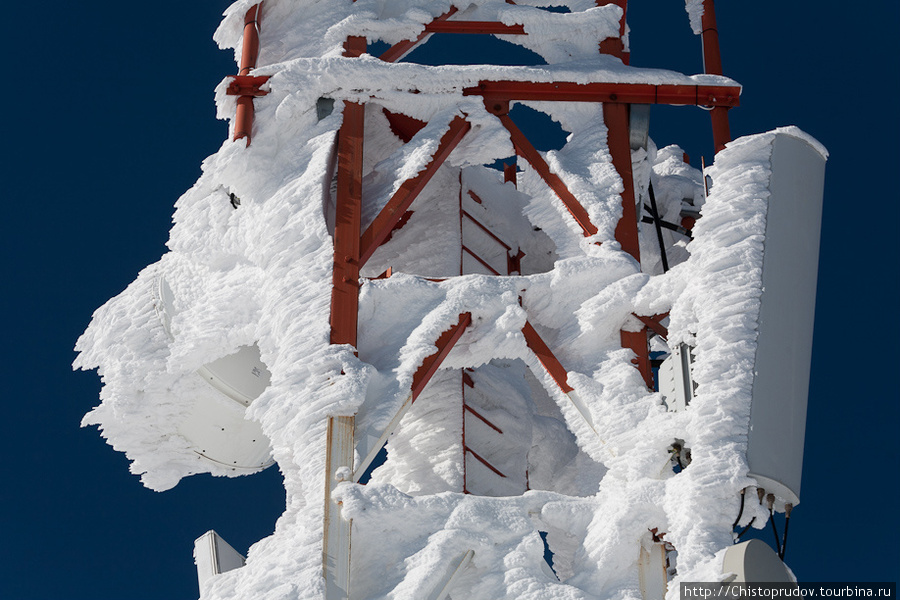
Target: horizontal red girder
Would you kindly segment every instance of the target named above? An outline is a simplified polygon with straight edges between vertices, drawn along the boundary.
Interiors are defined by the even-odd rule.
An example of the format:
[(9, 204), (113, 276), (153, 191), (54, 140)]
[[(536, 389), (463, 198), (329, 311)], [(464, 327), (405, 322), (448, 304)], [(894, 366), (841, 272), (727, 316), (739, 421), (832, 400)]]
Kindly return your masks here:
[(422, 364), (413, 375), (411, 390), (413, 402), (417, 398), (461, 336), (471, 322), (471, 313), (466, 312), (459, 315), (459, 321), (449, 329), (443, 332), (435, 343), (437, 351), (424, 359)]
[(598, 82), (585, 84), (562, 82), (482, 81), (476, 86), (463, 89), (463, 95), (477, 95), (505, 100), (607, 102), (647, 104), (692, 105), (734, 107), (739, 105), (740, 86), (730, 86), (617, 83)]
[(364, 265), (374, 252), (384, 241), (409, 207), (472, 126), (461, 116), (457, 116), (451, 121), (449, 129), (441, 139), (438, 148), (427, 166), (414, 177), (405, 181), (387, 203), (362, 235), (360, 243), (360, 266)]
[(425, 25), (425, 33), (490, 34), (500, 34), (527, 35), (522, 24), (508, 25), (494, 21), (451, 21), (447, 20), (441, 21), (437, 20)]

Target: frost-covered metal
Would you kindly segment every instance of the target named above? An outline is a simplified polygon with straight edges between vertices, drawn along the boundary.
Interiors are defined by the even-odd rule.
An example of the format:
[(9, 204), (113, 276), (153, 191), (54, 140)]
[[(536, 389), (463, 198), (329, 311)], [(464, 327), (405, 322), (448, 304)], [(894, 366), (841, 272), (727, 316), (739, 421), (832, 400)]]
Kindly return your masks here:
[[(741, 86), (719, 74), (688, 75), (629, 66), (625, 0), (340, 1), (244, 0), (233, 3), (215, 37), (220, 45), (235, 48), (241, 71), (218, 88), (219, 115), (235, 122), (232, 138), (204, 163), (200, 180), (178, 201), (167, 254), (97, 312), (78, 344), (78, 367), (100, 369), (103, 402), (84, 418), (127, 455), (147, 486), (160, 491), (199, 471), (235, 476), (225, 464), (197, 460), (196, 444), (181, 426), (213, 392), (265, 435), (284, 478), (288, 507), (273, 533), (249, 549), (246, 565), (202, 582), (205, 600), (375, 598), (658, 598), (681, 582), (721, 578), (723, 554), (733, 541), (733, 526), (766, 525), (768, 507), (749, 501), (739, 509), (742, 490), (759, 486), (749, 445), (766, 455), (780, 450), (749, 436), (758, 389), (753, 378), (764, 336), (770, 196), (777, 196), (778, 146), (812, 139), (794, 128), (735, 140), (717, 154), (708, 198), (702, 175), (676, 146), (656, 148), (643, 105), (659, 103), (712, 106), (716, 145), (726, 146), (728, 109), (737, 106)], [(402, 61), (434, 36), (476, 32), (530, 49), (548, 64), (532, 66), (426, 66)], [(196, 373), (229, 377), (231, 365), (256, 362), (265, 367), (268, 384), (248, 388), (249, 406)], [(676, 404), (655, 389), (653, 363), (677, 349), (691, 354), (690, 369), (677, 370), (684, 399)], [(522, 126), (525, 109), (543, 114), (567, 133), (561, 148), (540, 152)], [(177, 307), (159, 318), (153, 292), (164, 277)], [(687, 7), (707, 25), (712, 13)], [(794, 498), (772, 496), (775, 510)], [(386, 461), (373, 461), (386, 443)]]
[(245, 558), (232, 547), (214, 531), (210, 530), (195, 540), (194, 547), (194, 558), (197, 569), (199, 583), (201, 587), (212, 577), (242, 567), (245, 563)]
[(786, 132), (776, 134), (771, 141), (771, 172), (765, 234), (765, 256), (762, 267), (762, 289), (748, 447), (750, 473), (765, 490), (794, 505), (799, 503), (812, 347), (820, 230), (826, 155), (815, 141)]

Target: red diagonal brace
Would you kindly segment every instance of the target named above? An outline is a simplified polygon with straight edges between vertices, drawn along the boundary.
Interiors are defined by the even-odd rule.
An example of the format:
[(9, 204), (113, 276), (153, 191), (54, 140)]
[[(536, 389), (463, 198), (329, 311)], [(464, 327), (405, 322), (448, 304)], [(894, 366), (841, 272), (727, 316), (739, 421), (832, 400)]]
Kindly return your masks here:
[[(467, 217), (471, 222), (482, 230), (495, 241), (502, 246), (508, 251), (511, 251), (511, 247), (476, 219), (469, 212), (462, 210), (461, 212), (463, 216)], [(468, 192), (474, 196), (474, 192)], [(476, 200), (481, 203), (480, 199)]]
[(463, 408), (491, 428), (497, 432), (503, 434), (502, 430), (470, 406), (464, 403)]
[(476, 254), (470, 249), (464, 245), (462, 245), (462, 250), (466, 252), (471, 256), (478, 262), (490, 271), (492, 275), (498, 276), (501, 274), (488, 263), (483, 259)]
[(668, 316), (668, 312), (665, 313), (654, 315), (650, 317), (638, 315), (633, 313), (635, 317), (639, 320), (648, 328), (664, 339), (667, 339), (668, 332), (666, 327), (663, 326), (660, 321)]
[(404, 114), (400, 113), (394, 113), (383, 108), (383, 112), (388, 119), (391, 131), (406, 143), (410, 141), (415, 134), (427, 125), (427, 123)]
[[(393, 45), (386, 51), (379, 56), (380, 59), (387, 62), (395, 62), (400, 59), (414, 49), (423, 39), (429, 35), (426, 29), (414, 40), (405, 40)], [(429, 25), (433, 25), (446, 20), (459, 10), (454, 6), (447, 12), (434, 19)]]
[(461, 116), (457, 116), (451, 121), (449, 129), (441, 139), (438, 148), (427, 166), (414, 177), (405, 181), (384, 207), (372, 223), (362, 235), (360, 245), (361, 249), (360, 262), (361, 267), (385, 240), (392, 229), (447, 158), (472, 126)]
[(574, 390), (567, 382), (567, 372), (565, 369), (530, 323), (526, 321), (526, 323), (522, 330), (526, 340), (527, 345), (535, 354), (545, 369), (564, 393), (568, 393)]
[(524, 135), (516, 126), (508, 114), (497, 115), (509, 133), (517, 154), (529, 162), (547, 184), (560, 199), (581, 228), (585, 237), (596, 234), (598, 230), (591, 221), (586, 210), (556, 174), (552, 173), (549, 167), (540, 154), (531, 144)]
[(413, 376), (412, 385), (412, 402), (417, 398), (466, 329), (471, 322), (471, 313), (460, 313), (458, 323), (441, 334), (435, 344), (438, 348), (435, 353), (425, 358)]
[(492, 465), (485, 459), (479, 455), (470, 448), (467, 445), (464, 449), (485, 466), (499, 476), (503, 478), (506, 478), (505, 474), (504, 474)]

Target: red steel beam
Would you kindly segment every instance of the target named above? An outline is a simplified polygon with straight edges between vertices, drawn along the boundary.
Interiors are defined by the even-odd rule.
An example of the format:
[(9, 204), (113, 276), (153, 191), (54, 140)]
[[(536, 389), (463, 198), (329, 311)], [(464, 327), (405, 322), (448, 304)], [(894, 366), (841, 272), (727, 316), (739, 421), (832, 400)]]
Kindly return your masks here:
[[(427, 31), (423, 30), (415, 40), (404, 40), (393, 45), (378, 57), (385, 62), (395, 62), (400, 59), (414, 49), (423, 39), (429, 35)], [(445, 21), (459, 10), (454, 6), (445, 13), (434, 19), (429, 25), (433, 25)]]
[(422, 32), (413, 40), (406, 40), (396, 43), (378, 57), (387, 62), (394, 62), (400, 59), (411, 51), (427, 36), (434, 33), (473, 34), (526, 35), (523, 25), (507, 25), (499, 22), (489, 21), (448, 21), (448, 19), (458, 11), (458, 7), (452, 7), (449, 11), (436, 18), (425, 26)]
[[(703, 14), (701, 19), (702, 31), (701, 37), (703, 49), (704, 69), (707, 74), (722, 75), (723, 73), (714, 6), (714, 0), (703, 0)], [(710, 112), (714, 143), (716, 153), (723, 149), (726, 143), (731, 140), (727, 108), (715, 107)]]
[(668, 335), (667, 328), (659, 322), (670, 314), (667, 311), (666, 313), (655, 315), (651, 317), (638, 315), (633, 313), (635, 317), (639, 320), (649, 329), (664, 339), (666, 339)]
[(717, 75), (722, 75), (723, 73), (715, 14), (714, 0), (703, 0), (703, 13), (701, 19), (701, 23), (702, 31), (701, 35), (704, 65), (704, 69), (705, 73)]
[(383, 243), (394, 226), (417, 197), (453, 150), (472, 127), (463, 116), (457, 116), (451, 121), (449, 130), (441, 138), (438, 148), (427, 166), (414, 177), (405, 181), (384, 207), (372, 223), (362, 235), (360, 243), (361, 250), (360, 257), (360, 265), (364, 265), (379, 246)]
[(636, 357), (631, 361), (637, 368), (643, 378), (648, 389), (653, 389), (653, 379), (649, 355), (648, 340), (645, 328), (640, 331), (634, 332), (620, 330), (620, 338), (622, 347), (631, 349), (635, 353)]
[(508, 25), (494, 21), (450, 21), (446, 20), (440, 21), (435, 20), (425, 26), (425, 33), (482, 34), (515, 35), (527, 35), (524, 30), (524, 26), (520, 24)]
[(724, 149), (726, 144), (731, 140), (729, 118), (728, 120), (727, 108), (723, 107), (714, 107), (710, 112), (710, 116), (712, 124), (713, 138), (716, 153)]
[(462, 370), (462, 380), (464, 385), (473, 388), (474, 386), (474, 381), (470, 375), (466, 371), (472, 369)]
[[(251, 7), (245, 14), (241, 58), (237, 80), (246, 75), (256, 66), (259, 49), (259, 41), (260, 3)], [(233, 142), (246, 137), (246, 146), (250, 145), (254, 114), (253, 97), (261, 94), (255, 93), (239, 94), (236, 104), (235, 124)], [(233, 84), (239, 89), (245, 86), (246, 82), (236, 82), (229, 86), (229, 94)]]
[(497, 116), (509, 132), (517, 154), (527, 160), (547, 184), (560, 199), (581, 228), (585, 237), (596, 234), (598, 230), (591, 221), (586, 210), (557, 175), (553, 173), (538, 151), (534, 148), (521, 131), (516, 126), (508, 114), (502, 114)]
[(427, 125), (427, 123), (404, 114), (400, 113), (395, 113), (383, 108), (382, 110), (388, 120), (391, 131), (405, 143), (410, 141), (415, 134)]
[(364, 110), (363, 104), (345, 102), (342, 125), (338, 135), (338, 162), (334, 240), (333, 281), (331, 304), (331, 343), (357, 345), (359, 274), (359, 233), (361, 224)]
[(511, 254), (511, 249), (507, 254), (507, 266), (509, 274), (516, 273), (521, 274), (521, 259), (525, 257), (526, 255), (521, 249), (517, 249), (516, 255)]
[(513, 249), (508, 245), (500, 238), (491, 231), (484, 225), (476, 219), (466, 210), (462, 210), (462, 215), (466, 217), (474, 224), (482, 230), (495, 241), (509, 251)]
[(260, 11), (261, 3), (251, 7), (245, 14), (241, 57), (239, 75), (247, 75), (256, 65), (258, 59), (259, 45), (259, 24), (261, 20)]
[(444, 360), (471, 322), (471, 313), (466, 312), (459, 315), (459, 321), (449, 329), (443, 332), (435, 343), (437, 351), (424, 359), (422, 364), (413, 375), (412, 386), (412, 402), (418, 397)]
[(462, 245), (462, 250), (466, 252), (491, 272), (494, 276), (500, 276), (501, 274), (489, 264), (484, 260), (477, 255), (470, 249), (464, 245)]
[(613, 4), (619, 6), (622, 10), (620, 21), (619, 35), (615, 38), (607, 38), (601, 41), (599, 47), (601, 53), (615, 56), (621, 59), (626, 66), (630, 61), (629, 53), (625, 52), (624, 43), (624, 38), (626, 31), (627, 0), (596, 0), (596, 6), (603, 6)]
[(623, 183), (622, 200), (622, 214), (615, 231), (615, 236), (624, 251), (628, 253), (640, 263), (640, 257), (637, 218), (629, 133), (629, 108), (627, 104), (613, 103), (604, 103), (602, 107), (604, 121), (607, 128), (607, 141), (613, 165), (621, 178)]
[(526, 340), (527, 345), (535, 354), (545, 369), (564, 393), (568, 393), (574, 390), (567, 382), (567, 372), (565, 369), (530, 323), (526, 321), (526, 323), (522, 330)]
[(509, 164), (504, 163), (503, 167), (504, 177), (504, 183), (510, 182), (517, 187), (517, 167), (515, 162)]
[(485, 459), (479, 455), (466, 445), (463, 450), (469, 453), (480, 462), (489, 469), (502, 478), (506, 478), (505, 474), (504, 474), (492, 465)]
[(488, 426), (497, 432), (503, 434), (502, 430), (470, 406), (468, 404), (464, 404), (463, 407), (464, 411), (468, 411)]
[[(344, 102), (343, 121), (338, 134), (337, 158), (337, 178), (332, 291), (330, 320), (331, 330), (330, 343), (357, 345), (359, 285), (359, 249), (362, 207), (362, 183), (365, 106), (357, 103)], [(348, 37), (344, 52), (345, 56), (358, 56), (366, 51), (366, 39), (359, 37)]]
[(479, 95), (485, 97), (487, 104), (488, 98), (506, 101), (516, 100), (551, 101), (606, 102), (650, 104), (695, 105), (718, 107), (734, 107), (739, 105), (740, 86), (684, 85), (672, 84), (621, 83), (599, 82), (581, 84), (570, 82), (532, 82), (499, 80), (501, 81), (482, 81), (476, 86), (463, 88), (463, 95)]
[(257, 97), (266, 95), (270, 92), (261, 89), (261, 86), (269, 80), (269, 76), (261, 76), (239, 75), (232, 78), (226, 89), (226, 95), (249, 96)]
[[(622, 249), (640, 263), (640, 252), (634, 184), (632, 169), (629, 127), (629, 106), (624, 103), (603, 103), (603, 118), (608, 131), (607, 140), (612, 162), (623, 182), (622, 201), (622, 214), (615, 231), (615, 236)], [(653, 383), (646, 328), (638, 332), (620, 331), (620, 339), (623, 347), (631, 349), (637, 357), (632, 361), (637, 367), (649, 389), (653, 387)]]

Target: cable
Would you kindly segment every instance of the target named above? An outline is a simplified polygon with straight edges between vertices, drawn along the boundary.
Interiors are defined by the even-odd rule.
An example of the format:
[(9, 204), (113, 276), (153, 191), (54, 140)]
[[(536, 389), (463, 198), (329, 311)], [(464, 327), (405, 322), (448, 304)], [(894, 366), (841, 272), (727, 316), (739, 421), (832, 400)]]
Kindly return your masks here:
[(732, 525), (732, 530), (737, 526), (739, 522), (743, 512), (745, 503), (745, 495), (746, 487), (740, 491), (740, 505), (738, 514)]
[(648, 184), (649, 196), (651, 204), (651, 208), (658, 240), (662, 265), (664, 273), (668, 271), (669, 268), (660, 221), (657, 204), (652, 184), (652, 182)]
[(738, 534), (735, 541), (739, 541), (741, 538), (749, 529), (755, 521), (756, 517), (754, 516), (750, 521)]
[(791, 513), (793, 506), (790, 502), (785, 505), (785, 523), (781, 546), (780, 548), (779, 557), (783, 562), (785, 556), (789, 522)]
[(782, 553), (780, 538), (774, 518), (774, 512), (773, 508), (774, 502), (774, 494), (768, 494), (767, 498), (767, 504), (769, 512), (770, 517), (770, 521), (774, 535), (775, 539), (776, 549), (777, 553), (780, 557)]

